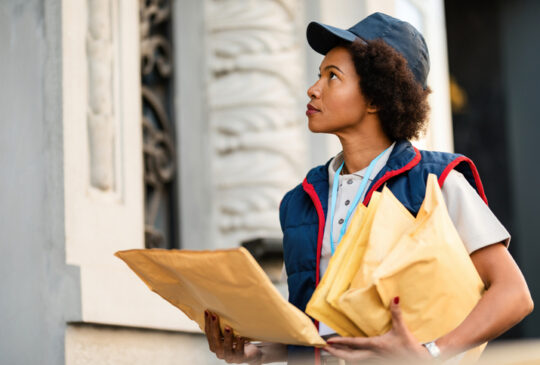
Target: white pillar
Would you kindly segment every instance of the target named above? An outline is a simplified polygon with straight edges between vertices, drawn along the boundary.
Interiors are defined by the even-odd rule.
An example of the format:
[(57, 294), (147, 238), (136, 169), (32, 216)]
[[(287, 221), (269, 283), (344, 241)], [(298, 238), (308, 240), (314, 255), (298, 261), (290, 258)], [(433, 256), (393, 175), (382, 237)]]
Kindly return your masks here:
[(80, 268), (81, 308), (81, 322), (196, 331), (197, 327), (175, 308), (151, 292), (114, 254), (118, 250), (144, 248), (144, 194), (141, 108), (139, 14), (138, 2), (130, 0), (67, 0), (62, 2), (62, 101), (65, 226), (66, 262)]
[[(181, 60), (192, 59), (180, 66), (180, 93), (177, 108), (181, 117), (179, 131), (187, 134), (180, 138), (198, 141), (200, 145), (188, 150), (181, 146), (180, 163), (182, 181), (188, 180), (189, 190), (182, 189), (181, 202), (181, 220), (189, 221), (190, 225), (182, 224), (182, 247), (195, 249), (239, 246), (241, 242), (257, 238), (281, 237), (278, 214), (278, 207), (284, 193), (300, 182), (306, 168), (306, 142), (304, 136), (305, 120), (302, 94), (304, 87), (302, 31), (299, 27), (302, 16), (301, 0), (264, 0), (250, 1), (228, 0), (223, 1), (205, 0), (204, 5), (204, 32), (202, 36), (191, 29), (180, 35), (180, 42), (193, 43), (187, 36), (200, 41), (200, 47), (184, 48), (190, 54), (182, 54), (182, 43), (177, 51)], [(184, 109), (191, 108), (186, 81), (198, 96), (202, 92), (196, 82), (205, 82), (204, 103), (195, 105), (196, 110), (206, 110), (195, 115), (195, 119), (187, 119), (193, 113)], [(199, 61), (206, 67), (192, 64)], [(199, 76), (198, 71), (205, 75), (204, 80)], [(188, 8), (187, 4), (183, 3), (178, 6)], [(188, 126), (196, 124), (191, 131)], [(206, 53), (200, 53), (203, 46)]]

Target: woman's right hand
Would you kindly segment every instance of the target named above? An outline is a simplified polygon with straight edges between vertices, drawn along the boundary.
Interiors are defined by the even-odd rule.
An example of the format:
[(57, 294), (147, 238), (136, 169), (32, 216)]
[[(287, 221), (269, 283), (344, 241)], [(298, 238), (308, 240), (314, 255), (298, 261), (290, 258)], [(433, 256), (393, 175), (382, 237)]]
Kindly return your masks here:
[(220, 328), (220, 320), (218, 315), (209, 311), (205, 311), (205, 331), (210, 350), (215, 353), (218, 358), (224, 360), (228, 363), (237, 363), (262, 364), (262, 352), (258, 347), (252, 344), (244, 338), (239, 336), (234, 336), (232, 328), (225, 327), (225, 332), (223, 335)]

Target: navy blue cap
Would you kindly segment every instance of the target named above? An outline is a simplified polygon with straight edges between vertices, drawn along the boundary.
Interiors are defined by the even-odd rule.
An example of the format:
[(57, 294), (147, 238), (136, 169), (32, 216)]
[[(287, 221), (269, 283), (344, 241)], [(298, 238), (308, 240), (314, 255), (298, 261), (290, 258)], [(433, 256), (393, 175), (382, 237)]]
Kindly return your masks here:
[(426, 43), (420, 32), (409, 23), (378, 12), (370, 15), (359, 22), (347, 30), (342, 29), (316, 22), (311, 22), (307, 28), (307, 39), (309, 44), (315, 51), (324, 55), (337, 45), (344, 41), (353, 42), (357, 37), (367, 42), (376, 39), (381, 39), (398, 52), (406, 59), (409, 68), (412, 72), (419, 83), (426, 89), (427, 83), (427, 76), (429, 72), (429, 55)]

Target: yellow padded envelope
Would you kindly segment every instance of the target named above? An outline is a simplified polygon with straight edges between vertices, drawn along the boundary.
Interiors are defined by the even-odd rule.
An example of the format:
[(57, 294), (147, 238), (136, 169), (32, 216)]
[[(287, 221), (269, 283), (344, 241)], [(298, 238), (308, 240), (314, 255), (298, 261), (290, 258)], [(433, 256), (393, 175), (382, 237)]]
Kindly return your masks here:
[[(365, 272), (364, 276), (371, 277), (367, 274), (372, 272), (401, 236), (405, 230), (410, 228), (414, 223), (414, 218), (386, 187), (382, 193), (375, 192), (367, 209), (361, 204), (357, 208), (361, 213), (355, 213), (345, 235), (340, 242), (333, 257), (331, 258), (328, 269), (312, 298), (306, 311), (310, 315), (322, 321), (343, 336), (365, 336), (370, 334), (353, 321), (355, 333), (343, 327), (343, 322), (349, 324), (352, 319), (349, 312), (348, 303), (341, 304), (341, 296), (357, 281), (362, 280), (361, 273)], [(368, 287), (368, 292), (362, 294), (361, 299), (371, 298), (379, 300), (372, 289)], [(367, 246), (369, 241), (375, 241), (382, 244)], [(382, 313), (372, 313), (380, 317)], [(336, 317), (340, 319), (336, 324)], [(358, 288), (360, 283), (356, 283)]]
[[(353, 279), (347, 282), (347, 290), (342, 292), (336, 305), (342, 313), (346, 313), (351, 320), (369, 336), (375, 336), (381, 334), (383, 323), (385, 330), (389, 318), (387, 306), (382, 303), (373, 281), (373, 273), (406, 232), (413, 228), (415, 221), (414, 217), (392, 193), (386, 186), (382, 191), (378, 204), (378, 208), (373, 217), (373, 221), (370, 227), (369, 235), (365, 235), (369, 241), (362, 244), (366, 247), (362, 263), (351, 270), (357, 269)], [(376, 308), (376, 310), (370, 310), (368, 316), (361, 308)], [(376, 324), (376, 328), (371, 324)]]
[(200, 328), (204, 331), (204, 311), (208, 309), (220, 316), (222, 329), (227, 325), (234, 329), (236, 334), (255, 340), (310, 346), (324, 346), (325, 342), (319, 335), (311, 319), (283, 298), (251, 255), (243, 248), (226, 250), (202, 251), (167, 250), (154, 249), (118, 251), (115, 255), (124, 261), (145, 283), (150, 289), (181, 310), (191, 319), (197, 322)]
[(352, 287), (360, 287), (370, 282), (373, 271), (379, 266), (382, 261), (394, 247), (403, 234), (412, 228), (415, 222), (415, 218), (401, 203), (392, 193), (389, 189), (385, 187), (382, 192), (379, 199), (377, 210), (374, 214), (368, 237), (368, 241), (361, 265), (354, 276), (350, 285)]
[(331, 287), (326, 299), (335, 309), (340, 310), (339, 301), (342, 294), (348, 289), (355, 274), (362, 263), (372, 229), (374, 218), (379, 209), (381, 193), (374, 193), (367, 208), (366, 213), (362, 219), (358, 222), (352, 221), (349, 227), (351, 232), (344, 235), (340, 243), (349, 247), (346, 257), (340, 269), (340, 273), (331, 285)]
[[(373, 233), (364, 257), (377, 257), (381, 259), (379, 265), (371, 262), (368, 269), (360, 267), (351, 288), (340, 297), (340, 308), (353, 322), (369, 336), (375, 336), (387, 332), (391, 326), (391, 317), (388, 305), (394, 296), (399, 295), (404, 319), (408, 327), (419, 341), (426, 342), (434, 340), (451, 331), (463, 321), (481, 298), (484, 286), (449, 216), (435, 175), (429, 175), (426, 190), (426, 195), (413, 226), (394, 244), (377, 240)], [(389, 230), (395, 225), (397, 216), (382, 211), (378, 213), (394, 219), (376, 222), (372, 225), (372, 231)], [(465, 361), (469, 361), (480, 354), (485, 345), (482, 345), (466, 353)], [(388, 250), (387, 255), (374, 254), (380, 244)]]
[[(334, 308), (327, 302), (327, 296), (333, 284), (341, 274), (341, 268), (348, 255), (352, 245), (354, 244), (354, 240), (348, 240), (345, 244), (341, 243), (338, 245), (334, 254), (331, 258), (327, 269), (306, 307), (306, 313), (333, 329), (342, 336), (360, 336), (365, 337), (364, 333), (357, 328), (350, 320), (347, 316)], [(366, 207), (360, 204), (355, 211), (351, 219), (351, 228), (345, 233), (344, 238), (348, 236), (358, 236), (360, 229), (360, 224), (366, 212)], [(343, 238), (341, 242), (346, 241)]]
[(330, 260), (328, 267), (306, 308), (306, 313), (330, 327), (342, 336), (366, 336), (363, 332), (348, 319), (346, 313), (342, 313), (336, 305), (340, 295), (347, 289), (361, 261), (365, 247), (366, 235), (372, 222), (372, 218), (377, 209), (380, 193), (374, 193), (368, 209), (359, 203), (351, 219), (351, 223)]

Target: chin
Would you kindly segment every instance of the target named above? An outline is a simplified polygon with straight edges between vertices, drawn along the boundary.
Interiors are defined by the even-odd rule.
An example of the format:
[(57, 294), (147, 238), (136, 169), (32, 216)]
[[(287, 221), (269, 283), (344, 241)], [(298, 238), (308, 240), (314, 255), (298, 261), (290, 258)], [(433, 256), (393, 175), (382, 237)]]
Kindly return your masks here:
[(308, 125), (308, 130), (309, 128), (310, 132), (315, 133), (324, 133), (325, 131), (315, 128), (312, 128), (314, 127)]
[(327, 128), (327, 126), (316, 125), (318, 124), (316, 123), (314, 123), (310, 120), (308, 123), (308, 129), (313, 133), (320, 133), (333, 134), (335, 130)]
[(313, 133), (325, 133), (329, 132), (327, 131), (323, 128), (320, 127), (322, 126), (319, 126), (310, 119), (308, 121), (308, 129)]

